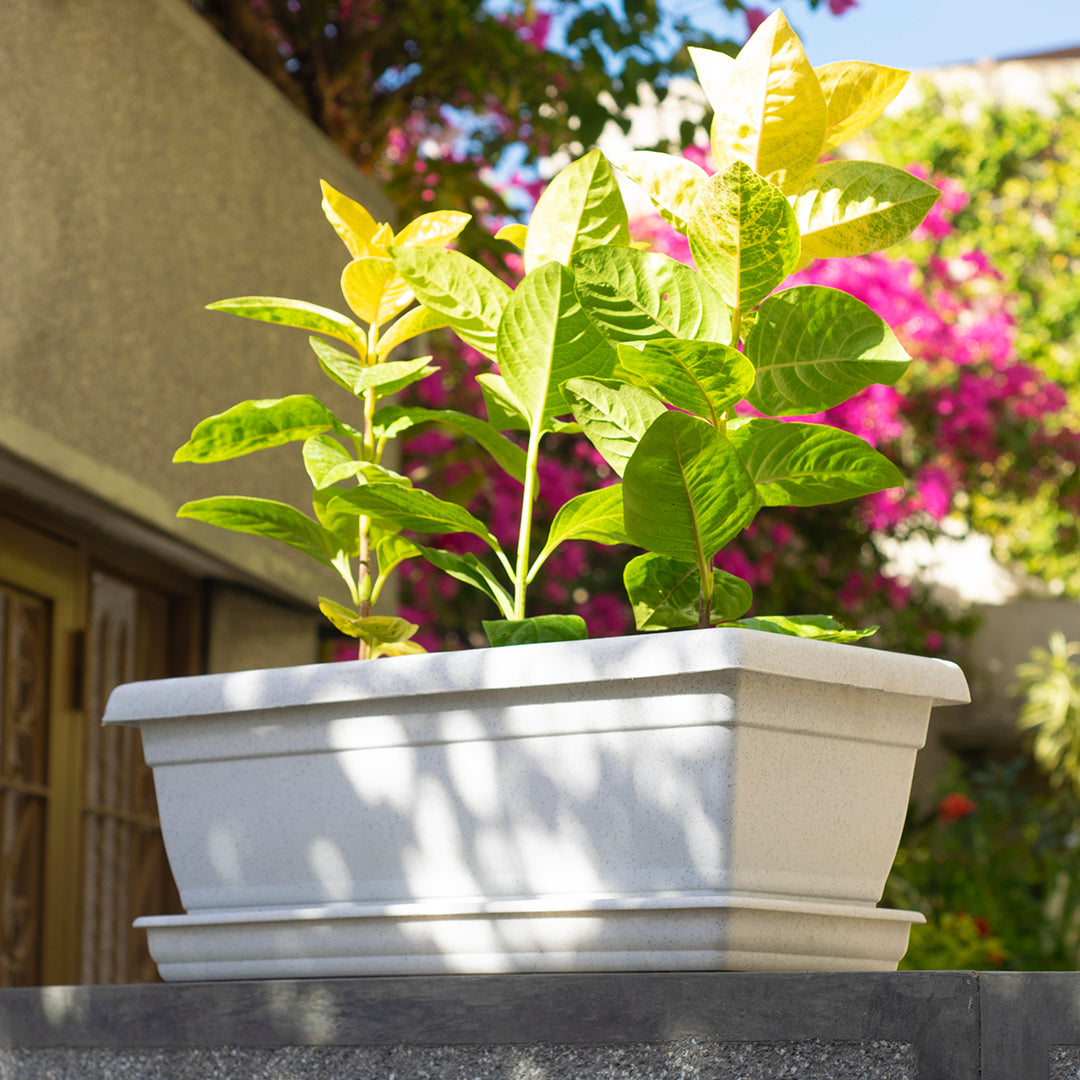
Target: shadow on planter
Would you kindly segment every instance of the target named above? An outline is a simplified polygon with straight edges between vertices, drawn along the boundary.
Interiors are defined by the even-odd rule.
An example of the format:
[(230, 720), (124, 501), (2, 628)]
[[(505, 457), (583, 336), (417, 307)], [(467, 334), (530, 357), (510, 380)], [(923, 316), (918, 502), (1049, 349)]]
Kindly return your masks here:
[(740, 630), (711, 630), (166, 680), (121, 686), (109, 702), (105, 722), (138, 723), (155, 780), (167, 849), (187, 915), (144, 919), (161, 973), (167, 979), (456, 972), (670, 970), (885, 970), (896, 968), (915, 914), (876, 909), (903, 825), (916, 751), (924, 740), (931, 706), (968, 700), (963, 675), (947, 662)]

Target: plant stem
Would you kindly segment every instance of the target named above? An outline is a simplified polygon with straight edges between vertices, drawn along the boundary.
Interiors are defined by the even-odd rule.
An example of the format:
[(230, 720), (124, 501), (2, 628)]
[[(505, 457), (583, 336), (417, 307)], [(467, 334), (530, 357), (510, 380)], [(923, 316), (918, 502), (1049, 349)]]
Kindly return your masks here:
[(731, 329), (731, 346), (737, 348), (739, 344), (739, 337), (741, 330), (741, 312), (737, 306), (732, 310)]
[(706, 560), (699, 547), (699, 573), (701, 580), (701, 592), (699, 598), (699, 616), (698, 627), (703, 629), (711, 626), (711, 617), (712, 599), (714, 588), (714, 581), (712, 571), (711, 560)]
[[(360, 516), (358, 520), (358, 592), (359, 596), (358, 613), (362, 619), (370, 616), (371, 570), (371, 522), (368, 516)], [(363, 439), (365, 458), (377, 464), (377, 456), (373, 425), (373, 419), (376, 399), (374, 388), (370, 388), (364, 392)], [(367, 355), (369, 359), (376, 355), (378, 340), (378, 325), (373, 322), (368, 330)], [(368, 659), (369, 649), (367, 644), (361, 637), (358, 641), (358, 659)]]
[(537, 468), (539, 445), (542, 434), (541, 424), (537, 422), (530, 431), (530, 436), (528, 448), (516, 564), (514, 603), (514, 619), (525, 619), (525, 595), (527, 584), (530, 541), (532, 523), (533, 505), (536, 496), (538, 479)]

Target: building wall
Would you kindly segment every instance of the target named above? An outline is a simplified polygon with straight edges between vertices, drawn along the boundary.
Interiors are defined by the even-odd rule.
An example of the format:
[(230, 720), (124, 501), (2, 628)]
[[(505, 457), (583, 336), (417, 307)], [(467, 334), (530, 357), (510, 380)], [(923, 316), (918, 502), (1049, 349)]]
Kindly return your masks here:
[(82, 517), (91, 520), (117, 511), (164, 542), (176, 541), (212, 557), (217, 572), (307, 603), (337, 579), (289, 549), (173, 517), (177, 506), (187, 499), (218, 493), (254, 494), (303, 504), (310, 496), (297, 445), (216, 466), (173, 465), (170, 458), (198, 420), (243, 400), (314, 391), (349, 417), (356, 403), (322, 376), (302, 333), (202, 310), (208, 301), (245, 294), (294, 296), (341, 309), (338, 279), (349, 255), (320, 213), (320, 177), (368, 205), (380, 220), (391, 216), (388, 204), (342, 154), (180, 0), (8, 0), (0, 6), (0, 36), (9, 46), (0, 73), (0, 145), (4, 147), (0, 232), (0, 479), (31, 498), (57, 480), (51, 508), (62, 513), (69, 496), (83, 498)]

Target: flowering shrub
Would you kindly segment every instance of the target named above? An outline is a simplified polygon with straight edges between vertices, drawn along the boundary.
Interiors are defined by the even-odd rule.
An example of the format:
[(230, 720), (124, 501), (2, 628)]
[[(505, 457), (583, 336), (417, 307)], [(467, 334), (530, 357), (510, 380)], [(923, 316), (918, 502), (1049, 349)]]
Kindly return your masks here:
[(937, 807), (911, 813), (883, 901), (886, 906), (918, 910), (926, 915), (928, 924), (912, 926), (910, 949), (900, 966), (907, 969), (947, 969), (1073, 970), (1080, 959), (1080, 800), (1069, 786), (1050, 793), (1024, 757), (1005, 764), (994, 764), (965, 773), (956, 762), (943, 780), (942, 795)]
[[(1080, 163), (1080, 92), (1075, 90), (1059, 97), (1056, 113), (942, 96), (927, 85), (923, 104), (903, 117), (882, 119), (860, 151), (895, 164), (922, 160), (936, 174), (963, 178), (971, 198), (953, 211), (955, 228), (934, 241), (934, 251), (948, 266), (965, 257), (979, 270), (993, 268), (998, 293), (1007, 298), (1014, 352), (1011, 371), (964, 370), (962, 388), (968, 399), (954, 415), (973, 421), (954, 435), (957, 452), (971, 436), (983, 448), (995, 441), (1000, 454), (968, 470), (969, 484), (957, 508), (975, 528), (992, 535), (996, 555), (1045, 580), (1053, 593), (1080, 596), (1080, 547), (1076, 543), (1075, 517), (1080, 506), (1080, 471), (1076, 468), (1080, 420), (1080, 195), (1073, 180)], [(984, 276), (982, 286), (989, 291), (996, 284)], [(915, 245), (916, 259), (928, 246)]]

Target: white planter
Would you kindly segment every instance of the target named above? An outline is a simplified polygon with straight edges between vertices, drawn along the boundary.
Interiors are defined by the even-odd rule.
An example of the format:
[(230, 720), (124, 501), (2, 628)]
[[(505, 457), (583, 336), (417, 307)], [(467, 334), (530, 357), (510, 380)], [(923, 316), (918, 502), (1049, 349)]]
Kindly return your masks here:
[(138, 723), (155, 779), (165, 843), (187, 915), (142, 919), (164, 979), (455, 972), (692, 969), (885, 970), (896, 968), (917, 915), (875, 908), (898, 845), (917, 749), (924, 743), (931, 706), (968, 701), (964, 675), (948, 662), (741, 630), (721, 629), (205, 676), (124, 685), (109, 698), (105, 723)]

